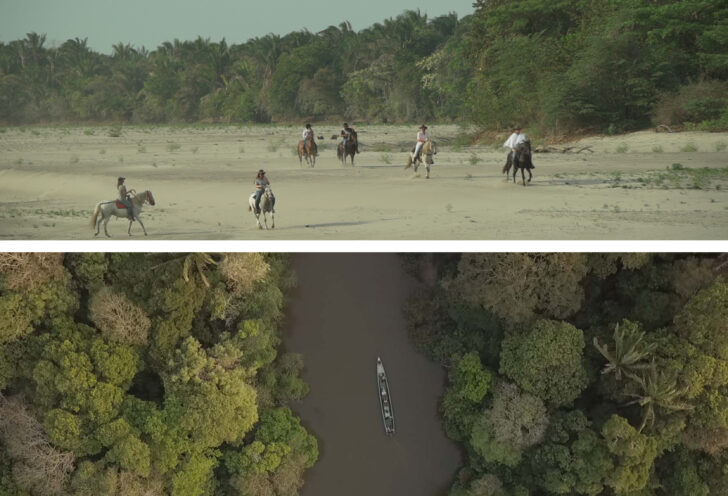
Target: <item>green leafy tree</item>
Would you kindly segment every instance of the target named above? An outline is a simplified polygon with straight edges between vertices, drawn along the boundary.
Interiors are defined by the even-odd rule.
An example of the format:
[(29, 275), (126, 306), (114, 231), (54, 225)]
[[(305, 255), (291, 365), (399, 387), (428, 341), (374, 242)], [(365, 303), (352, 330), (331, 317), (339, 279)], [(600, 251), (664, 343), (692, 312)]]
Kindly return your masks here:
[(473, 426), (470, 444), (476, 453), (488, 462), (495, 462), (512, 467), (518, 464), (525, 449), (537, 444), (542, 440), (549, 422), (546, 408), (540, 399), (527, 393), (522, 393), (514, 384), (502, 383), (495, 388), (491, 407), (485, 410), (484, 414), (477, 420)]
[(502, 345), (500, 372), (512, 379), (526, 392), (537, 396), (548, 403), (557, 406), (571, 404), (587, 385), (587, 375), (583, 360), (584, 339), (582, 331), (565, 322), (540, 320), (528, 328), (527, 332), (507, 334)]

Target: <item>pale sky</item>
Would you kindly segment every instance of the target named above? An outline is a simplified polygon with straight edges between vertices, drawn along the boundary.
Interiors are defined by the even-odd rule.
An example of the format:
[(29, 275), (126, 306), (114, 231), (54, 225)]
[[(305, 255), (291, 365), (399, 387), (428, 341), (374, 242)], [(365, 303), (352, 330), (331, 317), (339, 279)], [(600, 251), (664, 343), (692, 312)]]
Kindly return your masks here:
[(282, 35), (305, 28), (314, 33), (347, 20), (351, 23), (353, 30), (358, 31), (408, 10), (419, 10), (430, 18), (454, 12), (461, 18), (473, 12), (472, 0), (422, 0), (418, 3), (400, 0), (178, 0), (0, 0), (0, 42), (7, 42), (24, 38), (29, 31), (47, 35), (45, 47), (58, 46), (69, 38), (88, 38), (88, 46), (95, 51), (110, 54), (114, 44), (121, 42), (152, 50), (165, 41), (172, 41), (176, 38), (182, 41), (193, 40), (200, 36), (217, 42), (224, 37), (229, 44), (236, 44), (270, 33)]

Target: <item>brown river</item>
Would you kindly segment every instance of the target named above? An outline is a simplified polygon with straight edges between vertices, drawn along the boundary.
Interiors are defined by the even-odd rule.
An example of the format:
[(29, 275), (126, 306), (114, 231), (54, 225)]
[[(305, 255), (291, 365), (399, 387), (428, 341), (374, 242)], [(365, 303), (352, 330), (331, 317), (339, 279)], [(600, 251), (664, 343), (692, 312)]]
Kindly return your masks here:
[[(445, 371), (417, 352), (408, 339), (401, 309), (415, 282), (402, 270), (396, 254), (296, 254), (293, 263), (298, 279), (298, 285), (290, 302), (285, 341), (287, 350), (304, 354), (305, 369), (302, 376), (310, 386), (310, 394), (300, 403), (293, 406), (305, 425), (319, 439), (320, 459), (307, 473), (302, 496), (404, 496), (438, 496), (446, 494), (461, 463), (461, 456), (455, 444), (446, 438), (437, 415), (437, 403), (445, 385)], [(377, 356), (382, 358), (388, 376), (396, 424), (396, 434), (390, 437), (385, 436), (378, 397), (375, 368)]]

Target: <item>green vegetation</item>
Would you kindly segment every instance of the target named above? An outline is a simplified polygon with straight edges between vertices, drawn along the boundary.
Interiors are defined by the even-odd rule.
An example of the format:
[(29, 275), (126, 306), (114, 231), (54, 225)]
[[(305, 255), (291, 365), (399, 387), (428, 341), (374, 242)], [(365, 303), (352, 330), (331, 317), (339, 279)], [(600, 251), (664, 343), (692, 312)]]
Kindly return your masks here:
[[(141, 123), (218, 121), (263, 123), (307, 118), (329, 119), (335, 116), (370, 122), (441, 120), (469, 121), (482, 129), (503, 129), (517, 121), (539, 134), (589, 130), (612, 134), (656, 124), (703, 130), (728, 130), (728, 48), (726, 7), (722, 1), (566, 0), (476, 0), (473, 13), (459, 20), (455, 14), (429, 18), (418, 11), (408, 11), (356, 32), (347, 21), (314, 34), (304, 29), (282, 36), (271, 34), (236, 45), (204, 39), (166, 41), (152, 51), (119, 42), (109, 56), (90, 51), (84, 38), (69, 39), (56, 48), (46, 48), (46, 35), (31, 32), (23, 39), (0, 44), (0, 115), (9, 124), (64, 121)], [(108, 136), (121, 136), (121, 126), (111, 129)], [(469, 144), (465, 139), (454, 144), (459, 147)]]
[(287, 256), (250, 254), (41, 254), (9, 253), (0, 256), (0, 495), (293, 495), (302, 486), (303, 472), (318, 460), (317, 443), (286, 405), (307, 395), (308, 387), (299, 377), (303, 364), (300, 355), (277, 352), (280, 341), (278, 327), (293, 280)]
[(511, 495), (708, 495), (725, 493), (728, 483), (725, 469), (728, 453), (728, 292), (724, 256), (675, 254), (553, 254), (475, 254), (407, 255), (405, 267), (416, 276), (424, 264), (437, 273), (437, 284), (423, 284), (404, 309), (411, 338), (423, 352), (449, 369), (449, 385), (439, 404), (446, 435), (462, 444), (468, 460), (451, 487), (450, 496)]

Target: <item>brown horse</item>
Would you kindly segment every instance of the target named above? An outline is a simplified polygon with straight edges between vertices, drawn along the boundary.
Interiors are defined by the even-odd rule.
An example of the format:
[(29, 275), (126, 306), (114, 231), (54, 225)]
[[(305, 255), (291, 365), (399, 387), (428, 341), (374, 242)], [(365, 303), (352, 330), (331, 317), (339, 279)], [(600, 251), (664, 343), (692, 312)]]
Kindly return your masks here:
[(524, 172), (527, 170), (529, 175), (528, 183), (530, 183), (532, 178), (531, 169), (535, 168), (532, 162), (532, 154), (530, 142), (527, 140), (517, 145), (517, 160), (513, 161), (513, 151), (509, 152), (506, 163), (501, 171), (507, 176), (506, 180), (509, 181), (508, 175), (511, 167), (513, 166), (514, 170), (513, 175), (513, 182), (516, 183), (516, 175), (519, 168), (521, 169), (522, 178), (522, 182), (525, 187), (527, 185)]
[(357, 139), (355, 133), (351, 133), (345, 142), (339, 144), (337, 148), (337, 156), (342, 163), (342, 164), (346, 164), (346, 157), (349, 156), (351, 157), (351, 161), (352, 167), (354, 164), (354, 157), (356, 153), (357, 147)]
[(305, 159), (307, 164), (314, 168), (317, 154), (317, 145), (313, 139), (309, 139), (305, 148), (304, 146), (304, 140), (300, 140), (298, 144), (298, 150), (299, 162), (302, 167), (302, 162), (305, 157)]

